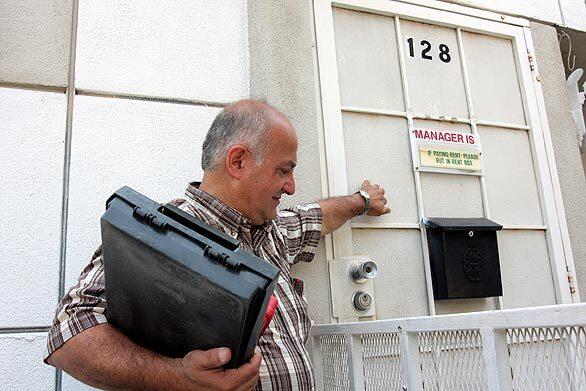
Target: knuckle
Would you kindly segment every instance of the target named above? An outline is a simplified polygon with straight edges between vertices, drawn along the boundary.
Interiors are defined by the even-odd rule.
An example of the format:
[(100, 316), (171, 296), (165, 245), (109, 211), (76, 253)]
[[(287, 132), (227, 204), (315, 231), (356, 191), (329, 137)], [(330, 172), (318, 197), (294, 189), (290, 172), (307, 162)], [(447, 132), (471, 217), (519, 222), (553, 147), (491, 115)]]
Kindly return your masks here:
[(216, 359), (217, 353), (211, 350), (209, 350), (202, 353), (204, 354), (200, 355), (202, 356), (203, 360), (206, 363), (211, 364), (215, 363)]
[(189, 352), (183, 357), (182, 362), (184, 366), (188, 366), (192, 364), (193, 359), (193, 355), (192, 352)]
[(191, 370), (195, 367), (199, 366), (198, 365), (200, 356), (198, 355), (198, 351), (190, 351), (182, 360), (183, 366)]

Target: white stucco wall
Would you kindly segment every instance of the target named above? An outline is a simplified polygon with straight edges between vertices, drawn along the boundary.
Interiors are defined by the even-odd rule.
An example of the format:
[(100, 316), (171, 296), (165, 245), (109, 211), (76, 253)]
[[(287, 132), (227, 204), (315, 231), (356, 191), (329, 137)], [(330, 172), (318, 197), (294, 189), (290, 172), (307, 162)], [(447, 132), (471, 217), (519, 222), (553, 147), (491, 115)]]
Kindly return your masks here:
[(2, 184), (0, 194), (4, 207), (0, 211), (0, 297), (2, 301), (0, 308), (0, 327), (44, 326), (48, 324), (57, 298), (60, 250), (62, 172), (63, 166), (66, 105), (65, 94), (0, 88), (0, 165), (2, 169)]
[(39, 358), (42, 357), (46, 341), (46, 333), (19, 333), (17, 334), (10, 334), (0, 335), (0, 390), (5, 391), (27, 390), (34, 391), (45, 391), (54, 390), (54, 370), (50, 367), (44, 364)]
[(71, 17), (72, 1), (62, 0), (3, 0), (0, 4), (0, 82), (33, 84), (38, 85), (65, 87), (67, 83), (71, 27)]
[(581, 0), (561, 0), (560, 3), (564, 21), (563, 26), (566, 26), (576, 30), (586, 31), (586, 3)]
[(76, 87), (81, 89), (102, 90), (119, 93), (226, 102), (248, 95), (248, 57), (246, 1), (216, 1), (212, 0), (196, 1), (186, 0), (174, 1), (172, 6), (166, 1), (145, 2), (140, 0), (120, 1), (110, 0), (104, 1), (80, 0), (76, 72)]
[[(99, 220), (107, 197), (123, 185), (129, 185), (157, 200), (163, 201), (182, 196), (188, 181), (201, 179), (200, 154), (204, 134), (222, 105), (250, 94), (247, 1), (175, 1), (172, 6), (162, 0), (149, 2), (79, 1), (75, 80), (78, 93), (73, 99), (70, 164), (65, 169), (67, 97), (64, 92), (68, 80), (72, 11), (71, 2), (60, 0), (24, 1), (0, 1), (0, 165), (3, 169), (0, 193), (5, 205), (0, 214), (3, 223), (0, 230), (0, 390), (55, 390), (55, 370), (41, 362), (47, 336), (41, 329), (50, 325), (58, 298), (64, 174), (69, 179), (65, 289), (73, 284), (100, 241)], [(92, 389), (64, 374), (62, 390), (85, 390)]]
[(586, 4), (581, 0), (545, 0), (523, 1), (493, 0), (441, 0), (453, 3), (509, 14), (567, 27), (578, 30), (586, 31)]

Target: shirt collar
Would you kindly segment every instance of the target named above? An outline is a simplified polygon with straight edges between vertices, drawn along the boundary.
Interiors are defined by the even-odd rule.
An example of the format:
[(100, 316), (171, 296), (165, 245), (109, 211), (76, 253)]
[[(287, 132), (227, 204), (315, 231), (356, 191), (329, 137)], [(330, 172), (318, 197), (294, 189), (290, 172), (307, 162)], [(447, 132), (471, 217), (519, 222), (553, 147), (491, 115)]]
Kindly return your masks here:
[(242, 230), (249, 230), (261, 228), (268, 232), (270, 231), (272, 226), (271, 221), (265, 221), (262, 225), (258, 226), (253, 225), (251, 220), (239, 211), (226, 204), (216, 197), (204, 191), (199, 189), (201, 182), (193, 182), (189, 183), (185, 193), (188, 198), (189, 199), (198, 203), (205, 207), (209, 211), (215, 215), (220, 221), (223, 224), (233, 231), (238, 232)]

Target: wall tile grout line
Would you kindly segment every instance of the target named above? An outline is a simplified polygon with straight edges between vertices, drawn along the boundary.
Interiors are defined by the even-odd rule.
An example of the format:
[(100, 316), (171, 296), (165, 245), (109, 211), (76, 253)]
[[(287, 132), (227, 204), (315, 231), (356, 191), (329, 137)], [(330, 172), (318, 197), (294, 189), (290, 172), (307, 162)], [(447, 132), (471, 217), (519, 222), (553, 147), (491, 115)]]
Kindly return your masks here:
[(85, 89), (76, 89), (76, 95), (123, 99), (134, 100), (138, 100), (161, 103), (182, 104), (188, 105), (208, 107), (223, 108), (227, 106), (230, 102), (205, 101), (205, 100), (188, 99), (145, 95), (113, 92)]
[(66, 87), (56, 86), (51, 86), (39, 84), (20, 83), (0, 81), (0, 88), (15, 89), (46, 92), (61, 93), (63, 94), (66, 93)]
[[(75, 92), (75, 69), (77, 38), (78, 18), (79, 0), (74, 0), (72, 6), (70, 53), (69, 62), (67, 94), (67, 106), (65, 140), (64, 154), (63, 175), (62, 202), (61, 226), (60, 249), (59, 277), (58, 294), (58, 301), (63, 296), (65, 289), (66, 255), (66, 242), (68, 211), (70, 168), (71, 148), (73, 113), (73, 107)], [(62, 371), (59, 369), (55, 369), (55, 391), (62, 391)]]
[[(136, 94), (112, 92), (106, 91), (83, 89), (75, 89), (75, 95), (120, 99), (137, 100), (161, 103), (180, 104), (205, 107), (222, 108), (226, 107), (230, 102), (207, 101), (203, 100), (175, 98), (171, 97), (153, 96)], [(41, 85), (39, 84), (13, 83), (0, 81), (0, 88), (27, 90), (33, 91), (59, 93), (65, 94), (69, 93), (67, 87)]]
[(43, 333), (48, 331), (50, 327), (51, 326), (28, 326), (24, 327), (14, 327), (0, 328), (0, 335), (13, 334), (37, 333)]

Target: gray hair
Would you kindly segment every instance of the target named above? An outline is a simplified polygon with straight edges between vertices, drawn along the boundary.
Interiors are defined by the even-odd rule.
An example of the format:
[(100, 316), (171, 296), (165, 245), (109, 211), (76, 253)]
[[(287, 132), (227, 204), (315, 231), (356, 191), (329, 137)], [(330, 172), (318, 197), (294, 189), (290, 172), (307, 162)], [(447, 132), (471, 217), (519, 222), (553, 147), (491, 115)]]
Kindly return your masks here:
[(228, 150), (235, 145), (241, 144), (249, 148), (252, 153), (257, 164), (261, 164), (268, 150), (268, 132), (271, 125), (273, 107), (263, 102), (251, 100), (247, 103), (241, 104), (237, 103), (227, 107), (218, 114), (207, 133), (202, 149), (201, 165), (203, 170), (214, 170), (220, 166)]

